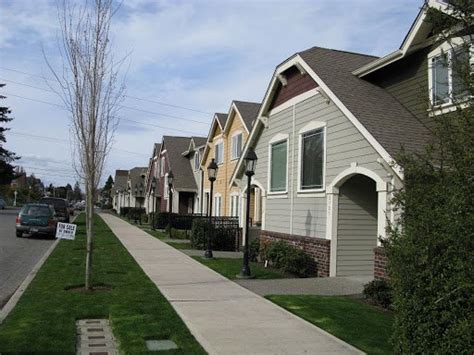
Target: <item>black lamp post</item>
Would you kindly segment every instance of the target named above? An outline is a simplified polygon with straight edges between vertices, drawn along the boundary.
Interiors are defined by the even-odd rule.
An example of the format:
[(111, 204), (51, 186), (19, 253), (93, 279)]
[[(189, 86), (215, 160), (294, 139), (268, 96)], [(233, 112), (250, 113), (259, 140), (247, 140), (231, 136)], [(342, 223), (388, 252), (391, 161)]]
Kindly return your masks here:
[(140, 226), (141, 224), (141, 214), (142, 204), (143, 192), (144, 188), (143, 183), (140, 183), (139, 188), (139, 195), (138, 197), (140, 198), (139, 202), (138, 219)]
[(156, 177), (153, 177), (151, 184), (152, 198), (153, 207), (152, 210), (152, 230), (155, 230), (155, 221), (156, 203), (156, 198), (155, 194), (156, 186)]
[(208, 172), (208, 178), (210, 182), (210, 186), (209, 209), (209, 228), (207, 242), (207, 249), (204, 256), (206, 258), (213, 258), (212, 248), (211, 241), (211, 231), (213, 230), (212, 225), (212, 211), (213, 189), (213, 185), (217, 175), (218, 169), (218, 165), (213, 158), (207, 168)]
[(240, 278), (252, 278), (250, 269), (249, 264), (249, 244), (250, 222), (250, 215), (251, 178), (254, 174), (257, 160), (257, 156), (253, 149), (249, 148), (246, 155), (244, 159), (245, 163), (245, 174), (247, 177), (247, 190), (246, 213), (246, 221), (245, 240), (243, 259), (243, 265), (240, 274), (237, 276)]

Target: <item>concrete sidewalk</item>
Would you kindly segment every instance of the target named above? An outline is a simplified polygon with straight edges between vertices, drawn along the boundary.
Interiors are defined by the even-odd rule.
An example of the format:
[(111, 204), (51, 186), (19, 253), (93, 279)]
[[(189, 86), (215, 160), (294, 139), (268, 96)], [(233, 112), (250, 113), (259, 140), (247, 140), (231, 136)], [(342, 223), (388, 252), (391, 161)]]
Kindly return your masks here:
[(283, 309), (220, 275), (186, 255), (141, 230), (110, 214), (100, 215), (148, 276), (172, 305), (196, 338), (209, 354), (358, 354), (363, 353), (355, 348)]

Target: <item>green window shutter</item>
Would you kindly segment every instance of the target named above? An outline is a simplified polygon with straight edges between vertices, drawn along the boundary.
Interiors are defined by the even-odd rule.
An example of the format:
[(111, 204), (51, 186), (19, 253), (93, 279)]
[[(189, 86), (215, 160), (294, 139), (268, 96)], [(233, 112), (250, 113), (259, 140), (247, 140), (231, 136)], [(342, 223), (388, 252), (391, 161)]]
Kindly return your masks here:
[(273, 192), (284, 191), (286, 190), (287, 170), (287, 140), (270, 145), (271, 147), (271, 163), (270, 190)]
[(301, 185), (301, 189), (315, 189), (322, 188), (323, 182), (324, 147), (324, 129), (319, 129), (317, 130), (305, 133), (302, 137), (302, 162)]

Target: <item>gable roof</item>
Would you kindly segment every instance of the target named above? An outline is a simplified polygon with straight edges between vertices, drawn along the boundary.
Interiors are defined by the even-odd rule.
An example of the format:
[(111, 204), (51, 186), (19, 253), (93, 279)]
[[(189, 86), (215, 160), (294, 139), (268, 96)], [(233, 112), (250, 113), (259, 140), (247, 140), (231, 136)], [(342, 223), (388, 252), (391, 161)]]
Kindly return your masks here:
[(193, 136), (192, 139), (194, 141), (195, 147), (196, 148), (200, 147), (205, 145), (207, 140), (207, 137), (199, 137)]
[(250, 132), (252, 128), (253, 124), (257, 118), (261, 105), (260, 103), (240, 101), (235, 100), (233, 101), (248, 131)]
[(192, 169), (188, 159), (181, 154), (189, 148), (191, 137), (164, 136), (162, 146), (166, 151), (168, 160), (169, 168), (174, 174), (173, 187), (177, 190), (197, 190), (197, 187)]
[(144, 178), (146, 174), (147, 170), (147, 167), (133, 167), (129, 172), (128, 179), (130, 182), (130, 186), (132, 195), (135, 195), (135, 185), (138, 185), (143, 184), (143, 191), (145, 191), (145, 182)]
[(200, 137), (193, 136), (190, 140), (189, 145), (186, 151), (182, 152), (182, 156), (189, 157), (189, 155), (195, 151), (200, 149), (204, 147), (207, 141), (207, 137)]
[(127, 187), (127, 183), (128, 175), (129, 174), (128, 170), (116, 170), (115, 173), (114, 186), (113, 184), (114, 193), (118, 191), (122, 190)]
[(373, 61), (365, 64), (358, 68), (354, 69), (353, 74), (363, 77), (364, 76), (402, 59), (416, 50), (431, 44), (432, 41), (427, 40), (431, 35), (432, 25), (426, 20), (428, 8), (432, 7), (446, 13), (450, 12), (449, 6), (446, 1), (436, 0), (429, 0), (424, 2), (403, 41), (397, 50)]
[[(297, 53), (279, 65), (276, 69), (266, 94), (259, 113), (259, 119), (254, 126), (230, 180), (231, 185), (243, 168), (243, 159), (249, 147), (254, 147), (258, 133), (263, 127), (272, 97), (275, 93), (275, 88), (278, 84), (278, 77), (280, 73), (292, 66), (297, 66), (302, 73), (307, 73), (320, 86), (315, 89), (334, 102), (337, 106), (355, 126), (387, 163), (391, 164), (402, 146), (408, 151), (414, 152), (422, 150), (430, 138), (430, 133), (426, 127), (399, 102), (385, 90), (363, 79), (356, 76), (352, 73), (355, 69), (373, 61), (374, 56), (316, 47)], [(403, 175), (397, 166), (392, 168), (399, 176)]]
[(216, 117), (221, 129), (222, 129), (225, 127), (226, 121), (227, 123), (228, 114), (222, 113), (216, 113), (215, 116)]
[(315, 72), (322, 82), (317, 81), (320, 85), (324, 83), (329, 89), (356, 118), (388, 153), (393, 159), (400, 151), (402, 145), (407, 152), (418, 152), (425, 147), (430, 137), (428, 129), (407, 109), (385, 90), (371, 83), (352, 74), (353, 69), (369, 62), (374, 57), (365, 55), (315, 47), (299, 53), (299, 55), (310, 68)]

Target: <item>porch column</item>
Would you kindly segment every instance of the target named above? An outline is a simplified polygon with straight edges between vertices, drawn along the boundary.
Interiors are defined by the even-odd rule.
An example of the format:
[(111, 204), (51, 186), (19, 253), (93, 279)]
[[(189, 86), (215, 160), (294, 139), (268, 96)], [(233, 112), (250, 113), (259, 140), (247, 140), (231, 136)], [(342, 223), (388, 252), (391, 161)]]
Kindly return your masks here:
[(330, 272), (329, 276), (332, 277), (336, 276), (337, 247), (337, 233), (338, 211), (339, 189), (334, 187), (329, 191), (327, 193), (327, 212), (326, 235), (326, 239), (331, 240), (330, 247)]

